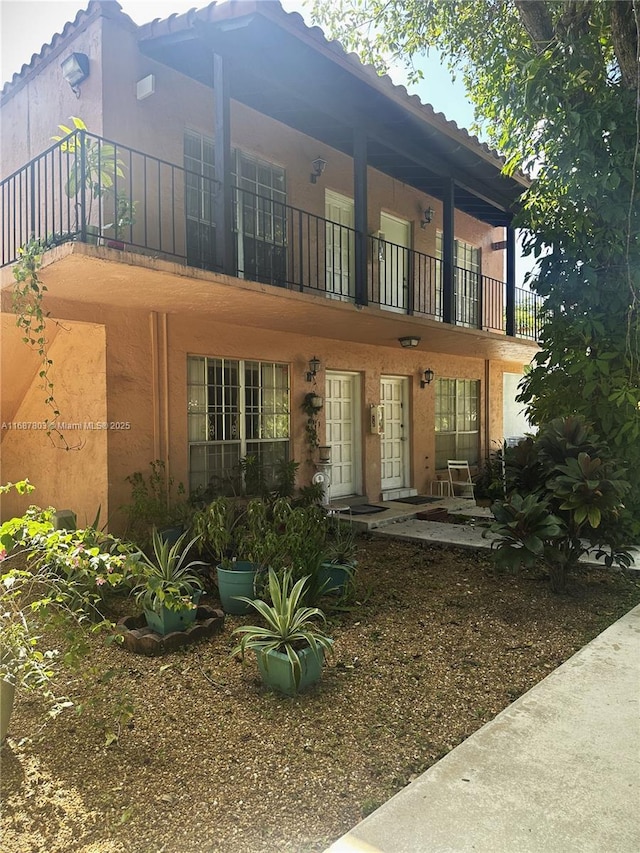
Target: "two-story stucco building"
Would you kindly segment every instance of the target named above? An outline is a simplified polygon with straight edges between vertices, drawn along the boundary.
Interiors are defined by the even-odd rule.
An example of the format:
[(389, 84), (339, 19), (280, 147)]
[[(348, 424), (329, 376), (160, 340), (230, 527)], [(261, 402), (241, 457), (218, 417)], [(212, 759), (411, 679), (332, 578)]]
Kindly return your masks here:
[[(195, 489), (218, 483), (247, 455), (259, 455), (267, 469), (284, 459), (300, 460), (299, 484), (311, 481), (302, 402), (312, 389), (325, 401), (318, 418), (321, 441), (332, 447), (332, 497), (366, 496), (371, 500), (428, 489), (448, 458), (463, 457), (475, 465), (492, 441), (503, 438), (517, 380), (535, 352), (535, 310), (529, 294), (515, 287), (515, 238), (511, 223), (524, 180), (503, 176), (501, 159), (485, 145), (374, 71), (275, 2), (226, 2), (137, 27), (115, 1), (93, 0), (1, 90), (2, 374), (2, 482), (28, 477), (38, 486), (37, 502), (72, 508), (91, 519), (99, 505), (112, 518), (130, 494), (126, 476), (161, 458), (172, 476)], [(12, 310), (12, 264), (31, 235), (57, 243), (43, 257), (48, 350), (61, 431), (73, 449), (64, 451), (35, 426), (47, 417), (38, 356), (23, 343)], [(64, 141), (51, 141), (73, 115), (89, 128)]]

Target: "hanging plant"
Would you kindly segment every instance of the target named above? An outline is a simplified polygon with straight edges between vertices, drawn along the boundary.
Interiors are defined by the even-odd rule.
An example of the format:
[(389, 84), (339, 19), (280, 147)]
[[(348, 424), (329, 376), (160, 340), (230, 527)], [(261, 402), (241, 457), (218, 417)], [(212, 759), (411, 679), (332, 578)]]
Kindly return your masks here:
[(320, 446), (319, 425), (319, 413), (323, 404), (323, 399), (316, 392), (308, 392), (304, 398), (301, 407), (307, 416), (307, 421), (305, 427), (305, 432), (308, 449), (308, 454), (307, 461), (311, 464), (314, 451)]
[(45, 395), (45, 405), (51, 414), (46, 420), (46, 434), (55, 446), (61, 446), (64, 450), (77, 449), (82, 445), (70, 446), (58, 427), (57, 422), (60, 412), (55, 398), (53, 382), (51, 378), (53, 362), (48, 353), (48, 342), (46, 336), (46, 322), (48, 313), (43, 310), (42, 304), (47, 288), (41, 280), (38, 273), (42, 263), (43, 254), (49, 247), (48, 241), (31, 238), (27, 244), (18, 250), (19, 258), (13, 268), (15, 282), (12, 297), (13, 308), (16, 314), (16, 324), (23, 334), (23, 342), (36, 352), (41, 361), (41, 368), (38, 373)]

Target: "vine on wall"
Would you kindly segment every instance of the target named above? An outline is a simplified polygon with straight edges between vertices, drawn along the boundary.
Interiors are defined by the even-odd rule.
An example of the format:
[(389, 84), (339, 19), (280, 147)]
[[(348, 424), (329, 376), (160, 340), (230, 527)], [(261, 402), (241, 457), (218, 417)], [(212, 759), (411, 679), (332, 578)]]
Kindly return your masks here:
[(46, 434), (54, 446), (67, 450), (79, 449), (81, 444), (71, 446), (59, 428), (57, 420), (61, 414), (55, 396), (52, 375), (53, 362), (49, 355), (46, 333), (46, 324), (48, 313), (43, 310), (43, 300), (48, 287), (40, 280), (39, 273), (44, 252), (49, 248), (47, 241), (33, 238), (19, 250), (19, 258), (13, 269), (15, 282), (13, 292), (13, 308), (16, 314), (16, 324), (23, 334), (22, 341), (37, 353), (41, 363), (38, 375), (45, 393), (45, 402), (49, 415), (46, 419)]

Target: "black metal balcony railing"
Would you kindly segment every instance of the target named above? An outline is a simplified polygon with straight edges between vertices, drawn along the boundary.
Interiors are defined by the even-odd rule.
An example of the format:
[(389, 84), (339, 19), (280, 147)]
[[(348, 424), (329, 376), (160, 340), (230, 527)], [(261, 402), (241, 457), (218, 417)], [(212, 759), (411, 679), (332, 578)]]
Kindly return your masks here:
[[(50, 148), (0, 183), (1, 266), (16, 261), (21, 247), (34, 237), (54, 245), (73, 240), (128, 249), (216, 271), (221, 268), (216, 259), (215, 199), (222, 187), (215, 179), (83, 131), (76, 131)], [(234, 266), (237, 277), (348, 301), (356, 300), (356, 230), (291, 206), (274, 189), (272, 198), (234, 186), (232, 190)], [(387, 310), (443, 320), (443, 261), (374, 236), (368, 237), (367, 294), (369, 302)], [(457, 325), (503, 332), (506, 328), (506, 284), (461, 267), (454, 267), (454, 317)], [(516, 335), (537, 340), (542, 319), (540, 298), (528, 291), (516, 289)]]

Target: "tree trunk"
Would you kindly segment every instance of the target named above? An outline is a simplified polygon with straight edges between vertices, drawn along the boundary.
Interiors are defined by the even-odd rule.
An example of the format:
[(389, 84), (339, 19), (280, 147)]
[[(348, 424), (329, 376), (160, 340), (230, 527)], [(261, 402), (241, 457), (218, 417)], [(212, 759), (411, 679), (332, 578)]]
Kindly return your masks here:
[(619, 0), (610, 4), (612, 43), (620, 69), (624, 88), (637, 89), (639, 84), (640, 70), (638, 59), (638, 23), (636, 19), (632, 0)]

